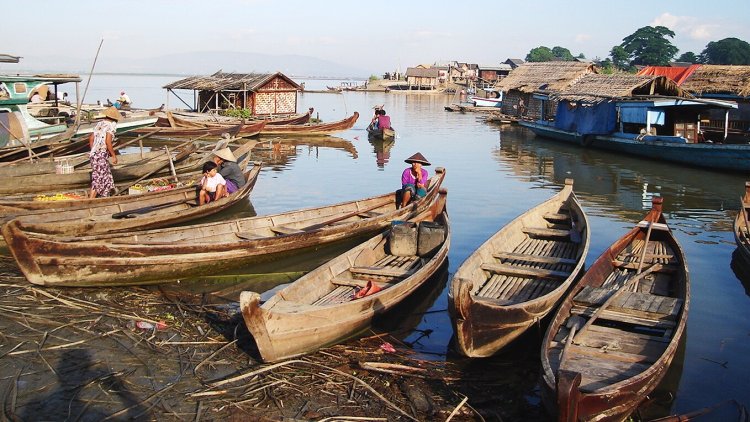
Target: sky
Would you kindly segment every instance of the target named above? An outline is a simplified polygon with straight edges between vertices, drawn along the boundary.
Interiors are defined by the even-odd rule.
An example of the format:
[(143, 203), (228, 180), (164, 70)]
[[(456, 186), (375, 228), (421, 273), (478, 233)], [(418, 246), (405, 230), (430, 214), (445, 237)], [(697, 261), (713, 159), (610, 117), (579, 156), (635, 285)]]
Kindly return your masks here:
[(505, 0), (444, 1), (400, 0), (363, 1), (233, 0), (69, 0), (65, 2), (42, 0), (4, 0), (5, 9), (10, 12), (0, 27), (0, 52), (24, 57), (63, 56), (81, 62), (81, 69), (89, 68), (103, 39), (100, 56), (118, 60), (141, 59), (176, 53), (215, 51), (307, 56), (381, 73), (422, 64), (445, 63), (453, 60), (487, 65), (498, 64), (509, 58), (524, 58), (531, 49), (541, 46), (568, 48), (574, 56), (582, 53), (587, 59), (606, 58), (611, 48), (641, 27), (660, 25), (670, 28), (677, 35), (670, 41), (683, 53), (689, 51), (699, 54), (708, 42), (733, 37), (750, 42), (750, 0), (716, 0), (711, 2), (660, 0), (597, 1)]

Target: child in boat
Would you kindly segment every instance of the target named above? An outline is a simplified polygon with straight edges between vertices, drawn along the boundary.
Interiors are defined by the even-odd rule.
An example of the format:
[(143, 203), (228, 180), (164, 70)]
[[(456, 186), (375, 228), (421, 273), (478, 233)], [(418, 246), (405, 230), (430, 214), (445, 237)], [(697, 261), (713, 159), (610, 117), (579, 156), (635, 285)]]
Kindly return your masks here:
[(222, 198), (228, 195), (226, 189), (226, 181), (218, 172), (218, 167), (216, 163), (212, 161), (204, 163), (202, 170), (203, 176), (200, 181), (198, 194), (199, 206)]

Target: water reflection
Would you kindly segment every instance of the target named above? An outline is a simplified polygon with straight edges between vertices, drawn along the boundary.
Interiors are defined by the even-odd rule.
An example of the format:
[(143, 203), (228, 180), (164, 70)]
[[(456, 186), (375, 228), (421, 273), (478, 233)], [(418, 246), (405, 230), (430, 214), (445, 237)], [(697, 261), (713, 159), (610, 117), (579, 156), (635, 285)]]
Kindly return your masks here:
[(730, 266), (732, 270), (737, 278), (741, 283), (745, 291), (745, 294), (750, 297), (750, 265), (747, 261), (742, 255), (742, 254), (738, 248), (733, 252)]
[(331, 136), (324, 136), (322, 137), (302, 137), (296, 138), (292, 137), (274, 138), (269, 139), (261, 138), (260, 143), (253, 148), (252, 153), (252, 158), (274, 166), (285, 166), (299, 154), (306, 152), (317, 157), (319, 153), (319, 148), (330, 148), (345, 151), (354, 159), (358, 158), (358, 153), (355, 146), (349, 141), (342, 138)]
[[(739, 196), (744, 186), (738, 176), (641, 159), (579, 147), (533, 137), (531, 133), (522, 128), (506, 126), (500, 128), (501, 142), (492, 150), (493, 157), (520, 178), (529, 179), (545, 179), (558, 184), (564, 183), (564, 178), (575, 178), (575, 192), (584, 199), (595, 203), (600, 212), (619, 215), (627, 220), (638, 219), (643, 210), (649, 209), (652, 197), (656, 195), (665, 197), (664, 209), (666, 213), (687, 213), (698, 217), (707, 212), (706, 220), (724, 220), (731, 215), (726, 209), (736, 209), (739, 205)], [(717, 229), (724, 230), (728, 228), (723, 226)]]
[(372, 146), (375, 154), (377, 167), (382, 170), (389, 161), (390, 157), (390, 151), (394, 144), (395, 144), (395, 140), (386, 140), (370, 138), (371, 139), (367, 139)]

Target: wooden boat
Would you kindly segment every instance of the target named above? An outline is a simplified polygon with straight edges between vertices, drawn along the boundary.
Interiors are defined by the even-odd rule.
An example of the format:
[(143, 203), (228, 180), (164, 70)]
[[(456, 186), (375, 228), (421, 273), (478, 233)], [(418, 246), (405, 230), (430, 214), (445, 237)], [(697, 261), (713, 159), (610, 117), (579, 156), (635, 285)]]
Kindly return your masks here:
[(589, 222), (573, 191), (573, 180), (567, 179), (562, 190), (551, 198), (518, 216), (487, 240), (462, 263), (452, 278), (449, 299), (456, 339), (455, 347), (458, 352), (469, 357), (486, 357), (494, 354), (543, 318), (554, 309), (583, 268), (590, 243)]
[[(242, 123), (239, 119), (224, 120), (210, 120), (205, 116), (187, 118), (178, 116), (171, 112), (166, 112), (166, 117), (158, 117), (155, 126), (160, 127), (212, 127), (232, 125)], [(304, 124), (309, 122), (313, 109), (311, 108), (307, 113), (301, 114), (297, 114), (288, 116), (262, 119), (255, 118), (248, 120), (250, 124), (265, 121), (266, 125), (289, 125)]]
[[(189, 158), (196, 150), (196, 146), (192, 143), (181, 149), (173, 158), (171, 153), (167, 151), (153, 158), (124, 163), (118, 163), (112, 167), (112, 173), (115, 181), (135, 180), (142, 176), (156, 173), (162, 171), (169, 171), (171, 165), (182, 163), (174, 168), (177, 172), (200, 165), (197, 157)], [(91, 171), (87, 168), (79, 168), (67, 173), (53, 175), (55, 177), (41, 176), (37, 174), (15, 176), (0, 183), (0, 194), (15, 194), (40, 192), (89, 185)]]
[(750, 224), (748, 220), (748, 209), (750, 209), (750, 182), (745, 182), (745, 193), (741, 200), (740, 208), (734, 222), (734, 232), (735, 238), (740, 254), (747, 263), (750, 263)]
[[(162, 189), (130, 195), (126, 195), (133, 186), (133, 181), (116, 184), (116, 191), (121, 194), (107, 197), (88, 198), (89, 187), (63, 192), (56, 192), (25, 194), (0, 197), (0, 224), (21, 215), (54, 211), (58, 213), (65, 213), (81, 209), (97, 208), (107, 205), (117, 205), (121, 207), (132, 207), (131, 203), (147, 200), (151, 201), (158, 197), (169, 196), (180, 190), (188, 192), (194, 192), (194, 182), (202, 176), (199, 168), (194, 171), (180, 172), (175, 179), (172, 175), (168, 178), (160, 177), (141, 180), (137, 184), (145, 187), (171, 185), (172, 189)], [(234, 150), (233, 154), (241, 160), (255, 147), (256, 142), (247, 142)], [(248, 165), (241, 162), (240, 165)]]
[(369, 326), (373, 318), (391, 309), (428, 280), (446, 260), (450, 242), (449, 222), (445, 207), (445, 190), (432, 207), (411, 221), (420, 221), (412, 227), (405, 223), (372, 238), (303, 276), (281, 290), (261, 305), (259, 293), (245, 291), (240, 294), (240, 305), (245, 324), (253, 337), (264, 362), (272, 362), (304, 354), (349, 338)]
[(394, 128), (378, 129), (373, 128), (371, 125), (367, 127), (368, 137), (372, 139), (387, 140), (394, 140), (396, 133)]
[(347, 130), (353, 127), (359, 117), (359, 113), (355, 111), (352, 116), (339, 121), (319, 123), (311, 123), (299, 125), (279, 125), (267, 126), (261, 131), (261, 135), (286, 135), (309, 136), (327, 135)]
[(663, 378), (675, 354), (686, 325), (690, 299), (689, 274), (683, 250), (671, 232), (662, 214), (662, 197), (653, 199), (652, 208), (642, 221), (608, 248), (574, 286), (564, 300), (549, 326), (542, 345), (542, 397), (551, 413), (557, 412), (559, 421), (621, 421), (631, 414)]
[(247, 181), (243, 187), (226, 198), (199, 206), (194, 185), (186, 188), (166, 191), (161, 195), (149, 196), (132, 195), (133, 200), (73, 210), (54, 210), (30, 213), (18, 217), (24, 230), (40, 233), (56, 234), (70, 236), (80, 236), (148, 229), (171, 226), (215, 214), (247, 199), (255, 184), (262, 165), (258, 163), (244, 173)]
[(238, 135), (242, 130), (244, 125), (240, 124), (232, 126), (202, 127), (188, 128), (145, 127), (133, 130), (132, 132), (136, 134), (150, 134), (152, 133), (159, 136), (172, 137), (188, 137), (201, 136), (216, 137), (221, 136), (226, 133), (233, 137)]
[(383, 229), (393, 220), (409, 219), (431, 206), (445, 176), (445, 171), (439, 167), (430, 181), (427, 196), (402, 208), (396, 208), (394, 193), (322, 207), (310, 208), (273, 215), (243, 218), (188, 226), (149, 230), (128, 233), (70, 237), (25, 231), (21, 220), (15, 219), (3, 225), (3, 235), (20, 268), (31, 283), (46, 285), (90, 286), (148, 284), (188, 277), (211, 274), (257, 263), (292, 256), (307, 248), (316, 248), (329, 243), (348, 240)]

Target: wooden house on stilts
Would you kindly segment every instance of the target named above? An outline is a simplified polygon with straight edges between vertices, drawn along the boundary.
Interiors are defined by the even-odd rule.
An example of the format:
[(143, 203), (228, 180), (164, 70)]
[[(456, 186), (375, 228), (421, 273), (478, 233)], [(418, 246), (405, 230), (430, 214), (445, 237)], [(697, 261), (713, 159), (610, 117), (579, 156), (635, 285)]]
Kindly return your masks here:
[[(173, 82), (163, 87), (193, 111), (208, 113), (231, 109), (248, 109), (251, 115), (278, 115), (295, 114), (297, 109), (297, 93), (301, 90), (301, 86), (285, 75), (279, 72), (270, 74), (251, 74), (225, 73), (220, 71), (208, 76), (193, 76)], [(193, 96), (192, 101), (187, 101), (180, 96), (178, 90), (193, 90)]]
[[(560, 91), (568, 87), (587, 74), (597, 73), (595, 66), (591, 63), (573, 62), (527, 62), (512, 70), (508, 76), (499, 81), (496, 88), (504, 92), (502, 108), (502, 113), (508, 116), (535, 120), (540, 119), (542, 111), (540, 101), (534, 98), (533, 93), (539, 91)], [(544, 111), (547, 116), (554, 116), (554, 109)]]

